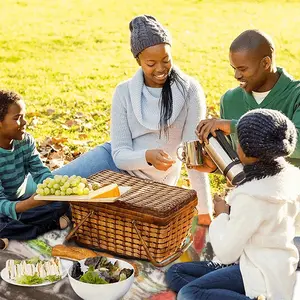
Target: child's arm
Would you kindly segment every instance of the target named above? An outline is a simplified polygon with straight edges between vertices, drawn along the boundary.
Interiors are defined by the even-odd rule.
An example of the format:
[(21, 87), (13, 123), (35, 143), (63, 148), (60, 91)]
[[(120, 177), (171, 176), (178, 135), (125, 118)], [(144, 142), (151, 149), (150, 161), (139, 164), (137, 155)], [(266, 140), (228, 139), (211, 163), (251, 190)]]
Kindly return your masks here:
[(53, 177), (52, 173), (51, 172), (43, 163), (40, 158), (40, 156), (36, 148), (35, 143), (35, 142), (32, 136), (28, 135), (29, 141), (28, 147), (29, 146), (28, 152), (29, 150), (29, 155), (27, 160), (28, 168), (29, 173), (32, 175), (34, 181), (38, 184), (43, 182), (43, 180), (49, 177)]
[(9, 217), (16, 220), (17, 218), (17, 213), (23, 212), (32, 208), (39, 206), (45, 205), (49, 203), (48, 201), (38, 201), (34, 200), (32, 195), (29, 199), (28, 199), (20, 201), (10, 201), (5, 194), (4, 191), (1, 180), (0, 181), (0, 213)]
[(17, 203), (15, 207), (16, 214), (17, 213), (19, 213), (24, 212), (33, 208), (40, 206), (46, 205), (50, 203), (51, 203), (51, 201), (35, 200), (34, 201), (34, 196), (36, 195), (32, 195), (31, 197), (25, 200), (19, 201)]
[(244, 248), (248, 241), (258, 229), (260, 225), (265, 219), (265, 209), (261, 206), (265, 204), (247, 195), (237, 195), (232, 204), (230, 215), (223, 213), (221, 214), (211, 223), (209, 231), (210, 240), (212, 244), (214, 251), (217, 257), (222, 263), (227, 264), (233, 263), (238, 260), (243, 251)]

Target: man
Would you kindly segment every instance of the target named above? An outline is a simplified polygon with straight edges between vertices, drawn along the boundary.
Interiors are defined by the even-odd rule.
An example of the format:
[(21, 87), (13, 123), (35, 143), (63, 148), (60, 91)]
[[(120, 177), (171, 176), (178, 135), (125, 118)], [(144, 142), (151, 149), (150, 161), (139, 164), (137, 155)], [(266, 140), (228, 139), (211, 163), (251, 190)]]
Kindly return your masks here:
[[(275, 61), (275, 48), (272, 39), (264, 33), (257, 30), (247, 30), (240, 34), (232, 43), (230, 47), (229, 59), (231, 65), (234, 70), (235, 77), (240, 83), (239, 87), (230, 90), (225, 93), (221, 99), (220, 108), (220, 113), (221, 119), (208, 119), (201, 121), (197, 127), (198, 136), (201, 142), (208, 143), (207, 137), (210, 133), (215, 136), (215, 130), (220, 130), (229, 135), (232, 142), (232, 146), (236, 148), (237, 135), (236, 132), (236, 125), (239, 118), (245, 113), (250, 110), (258, 108), (267, 108), (281, 111), (284, 114), (295, 124), (298, 132), (298, 139), (295, 151), (288, 159), (290, 163), (300, 167), (300, 81), (296, 81), (282, 68), (277, 67)], [(206, 154), (203, 166), (194, 168), (203, 172), (214, 172), (217, 168), (210, 158)], [(300, 252), (300, 228), (297, 228), (295, 243)]]
[[(298, 131), (298, 140), (295, 152), (287, 159), (293, 164), (300, 167), (300, 140), (299, 136), (300, 122), (300, 81), (296, 81), (283, 69), (276, 66), (275, 59), (275, 49), (272, 39), (264, 33), (257, 30), (247, 30), (239, 35), (231, 44), (229, 56), (231, 66), (234, 70), (235, 77), (240, 83), (239, 87), (230, 90), (225, 93), (221, 100), (221, 119), (207, 119), (200, 122), (197, 128), (198, 135), (201, 142), (208, 143), (207, 137), (210, 133), (215, 136), (215, 131), (219, 129), (230, 136), (234, 149), (237, 141), (236, 129), (236, 125), (239, 118), (245, 113), (250, 110), (258, 108), (267, 108), (281, 111), (294, 123)], [(204, 166), (196, 168), (200, 171), (207, 172), (213, 172), (216, 168), (214, 164), (206, 157)]]

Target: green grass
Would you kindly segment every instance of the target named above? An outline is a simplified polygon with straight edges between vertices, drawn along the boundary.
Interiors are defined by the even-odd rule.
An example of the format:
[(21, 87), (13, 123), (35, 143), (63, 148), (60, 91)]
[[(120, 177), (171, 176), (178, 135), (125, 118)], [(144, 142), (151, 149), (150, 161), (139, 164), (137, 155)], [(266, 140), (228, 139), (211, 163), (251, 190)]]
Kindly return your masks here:
[[(35, 116), (39, 122), (28, 130), (39, 140), (44, 140), (46, 136), (66, 137), (71, 140), (78, 140), (80, 134), (87, 134), (88, 147), (92, 147), (109, 139), (110, 104), (114, 88), (121, 81), (130, 77), (138, 67), (130, 52), (128, 23), (135, 15), (147, 13), (156, 16), (160, 22), (168, 28), (173, 37), (173, 55), (175, 63), (189, 74), (197, 78), (203, 86), (207, 96), (208, 113), (214, 115), (218, 114), (219, 99), (226, 90), (236, 85), (228, 60), (228, 49), (231, 42), (239, 33), (250, 28), (257, 28), (265, 31), (273, 37), (277, 48), (277, 63), (287, 69), (290, 73), (299, 78), (300, 36), (297, 32), (300, 25), (299, 11), (300, 5), (297, 1), (226, 1), (166, 0), (162, 1), (120, 0), (53, 0), (49, 1), (35, 0), (22, 1), (6, 0), (0, 2), (0, 76), (1, 88), (12, 89), (22, 94), (26, 98), (29, 123)], [(83, 113), (82, 124), (73, 126), (68, 129), (63, 125), (66, 121), (75, 117), (77, 111)], [(54, 113), (49, 116), (48, 109), (54, 109)], [(91, 126), (84, 126), (87, 122)]]

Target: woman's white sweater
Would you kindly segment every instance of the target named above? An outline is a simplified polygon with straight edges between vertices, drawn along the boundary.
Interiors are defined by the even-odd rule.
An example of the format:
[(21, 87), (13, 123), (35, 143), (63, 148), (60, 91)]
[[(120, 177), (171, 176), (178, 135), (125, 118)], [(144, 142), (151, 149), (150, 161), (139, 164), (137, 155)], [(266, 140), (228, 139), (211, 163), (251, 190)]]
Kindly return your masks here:
[[(201, 87), (194, 79), (180, 72), (180, 76), (185, 79), (186, 95), (182, 95), (182, 88), (178, 85), (174, 84), (171, 86), (173, 99), (173, 113), (169, 121), (169, 128), (168, 139), (163, 132), (160, 138), (159, 125), (160, 107), (159, 98), (152, 95), (144, 84), (143, 72), (140, 68), (132, 78), (118, 85), (114, 93), (111, 114), (111, 135), (112, 153), (115, 164), (120, 169), (125, 170), (130, 174), (142, 178), (150, 179), (170, 185), (176, 185), (180, 176), (181, 164), (176, 155), (177, 148), (184, 142), (197, 139), (195, 132), (196, 127), (200, 120), (205, 118), (206, 112), (205, 96)], [(197, 191), (198, 199), (198, 212), (204, 214), (211, 212), (211, 200), (209, 182), (207, 175), (194, 170), (188, 170), (188, 174), (192, 187)], [(162, 149), (170, 155), (177, 162), (166, 171), (160, 171), (153, 167), (148, 165), (145, 156), (146, 151), (150, 149)]]
[(299, 257), (297, 249), (292, 241), (295, 235), (296, 218), (299, 213), (300, 189), (299, 179), (300, 172), (298, 168), (289, 165), (276, 175), (258, 180), (249, 181), (232, 191), (228, 197), (228, 202), (231, 207), (230, 215), (220, 214), (212, 223), (209, 230), (211, 242), (217, 258), (224, 264), (229, 264), (239, 260), (242, 275), (247, 296), (253, 298), (264, 294), (268, 300), (291, 300), (296, 278), (296, 270)]

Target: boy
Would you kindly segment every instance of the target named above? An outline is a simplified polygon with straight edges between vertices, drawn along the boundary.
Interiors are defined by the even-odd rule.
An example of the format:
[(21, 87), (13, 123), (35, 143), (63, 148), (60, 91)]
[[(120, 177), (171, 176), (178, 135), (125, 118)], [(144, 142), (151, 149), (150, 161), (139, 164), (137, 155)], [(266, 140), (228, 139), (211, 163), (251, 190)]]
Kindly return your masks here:
[(63, 229), (67, 227), (69, 219), (64, 215), (69, 213), (69, 207), (68, 203), (57, 202), (39, 201), (34, 200), (35, 186), (27, 184), (27, 174), (31, 174), (36, 184), (42, 183), (45, 178), (53, 177), (50, 171), (42, 162), (36, 149), (33, 137), (25, 131), (26, 126), (25, 113), (25, 104), (22, 98), (16, 92), (0, 90), (0, 237), (2, 240), (1, 244), (7, 245), (7, 239), (26, 240), (36, 238), (37, 236), (53, 229)]

